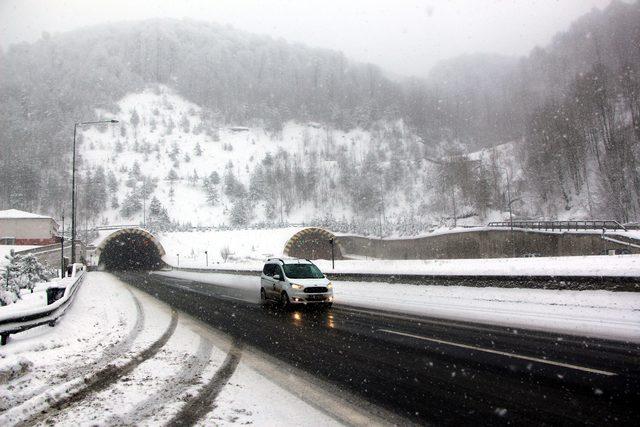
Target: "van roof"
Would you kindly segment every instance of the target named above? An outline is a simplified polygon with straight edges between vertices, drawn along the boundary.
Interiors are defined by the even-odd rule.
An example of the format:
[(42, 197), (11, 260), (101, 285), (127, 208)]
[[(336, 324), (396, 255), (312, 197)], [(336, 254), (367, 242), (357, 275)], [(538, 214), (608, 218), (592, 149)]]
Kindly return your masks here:
[(312, 264), (312, 262), (308, 260), (304, 259), (294, 258), (268, 258), (267, 263), (273, 262), (277, 262), (283, 264)]

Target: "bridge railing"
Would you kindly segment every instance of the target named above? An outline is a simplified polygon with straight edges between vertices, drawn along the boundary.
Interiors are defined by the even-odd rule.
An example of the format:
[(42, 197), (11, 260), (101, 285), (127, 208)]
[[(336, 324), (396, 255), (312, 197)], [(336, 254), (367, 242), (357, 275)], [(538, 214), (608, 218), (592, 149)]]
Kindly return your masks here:
[(585, 220), (583, 221), (515, 221), (491, 222), (487, 225), (490, 227), (511, 228), (511, 227), (515, 228), (558, 231), (563, 230), (622, 230), (626, 231), (626, 228), (618, 222), (613, 220)]

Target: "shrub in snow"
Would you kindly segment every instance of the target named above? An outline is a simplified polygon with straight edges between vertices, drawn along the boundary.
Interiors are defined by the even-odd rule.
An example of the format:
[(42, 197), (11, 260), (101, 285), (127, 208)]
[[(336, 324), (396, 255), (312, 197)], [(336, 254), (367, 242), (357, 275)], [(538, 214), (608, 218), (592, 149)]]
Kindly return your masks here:
[(13, 303), (20, 298), (20, 289), (27, 289), (32, 291), (37, 283), (48, 281), (55, 276), (55, 272), (51, 269), (44, 265), (32, 254), (17, 255), (12, 251), (5, 257), (9, 262), (2, 273), (2, 282), (0, 285), (0, 305), (7, 305)]
[(19, 258), (19, 270), (21, 281), (20, 279), (21, 288), (25, 288), (31, 290), (33, 293), (33, 289), (37, 283), (48, 281), (55, 276), (55, 272), (42, 263), (32, 254), (27, 254)]
[(20, 288), (18, 283), (19, 275), (19, 267), (16, 259), (17, 257), (12, 249), (9, 255), (4, 256), (9, 262), (5, 267), (2, 272), (0, 287), (0, 305), (5, 306), (13, 303), (20, 298), (19, 290)]
[(226, 262), (233, 253), (230, 250), (228, 246), (224, 246), (220, 251), (220, 254), (224, 262)]

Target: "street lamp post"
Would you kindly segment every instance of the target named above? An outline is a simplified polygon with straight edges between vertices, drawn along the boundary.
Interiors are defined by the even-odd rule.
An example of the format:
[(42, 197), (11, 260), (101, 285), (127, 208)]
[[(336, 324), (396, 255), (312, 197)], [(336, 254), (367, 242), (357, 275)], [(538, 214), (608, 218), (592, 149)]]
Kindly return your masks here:
[(178, 252), (177, 257), (177, 267), (179, 267), (179, 263), (180, 257), (179, 259), (180, 254)]
[(75, 183), (76, 161), (76, 142), (77, 130), (78, 126), (97, 124), (119, 123), (113, 119), (109, 120), (80, 122), (74, 124), (73, 146), (72, 169), (72, 219), (71, 254), (71, 264), (75, 263), (75, 251), (76, 229), (76, 210), (75, 206), (76, 204)]
[(208, 251), (204, 251), (206, 259), (206, 265), (208, 268)]
[(506, 169), (504, 169), (506, 175), (507, 183), (507, 188), (508, 204), (509, 214), (510, 222), (509, 220), (510, 228), (511, 241), (512, 251), (512, 257), (515, 257), (515, 247), (513, 223), (512, 206), (513, 203), (522, 199), (520, 198), (512, 199), (510, 189), (510, 182), (509, 171)]
[(64, 278), (64, 273), (65, 269), (64, 262), (64, 210), (63, 208), (62, 215), (62, 222), (61, 243), (61, 273), (60, 278)]
[(334, 246), (335, 242), (333, 237), (329, 239), (329, 240), (331, 247), (331, 254), (332, 266), (332, 270), (336, 269), (335, 268), (335, 261), (334, 250)]

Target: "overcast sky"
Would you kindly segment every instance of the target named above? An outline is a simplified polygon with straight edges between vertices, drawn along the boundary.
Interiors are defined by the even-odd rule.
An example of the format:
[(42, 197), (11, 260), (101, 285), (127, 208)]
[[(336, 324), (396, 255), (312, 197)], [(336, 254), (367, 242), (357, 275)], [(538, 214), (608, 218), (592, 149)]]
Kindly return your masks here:
[(424, 76), (435, 62), (467, 53), (485, 52), (512, 55), (524, 55), (537, 45), (546, 45), (555, 33), (565, 30), (574, 19), (594, 8), (604, 8), (612, 0), (262, 0), (0, 0), (0, 45), (5, 48), (12, 43), (37, 40), (44, 31), (55, 33), (93, 24), (112, 21), (135, 20), (157, 17), (189, 18), (228, 24), (250, 32), (266, 34), (313, 46), (341, 50), (350, 58), (377, 64), (394, 74)]

